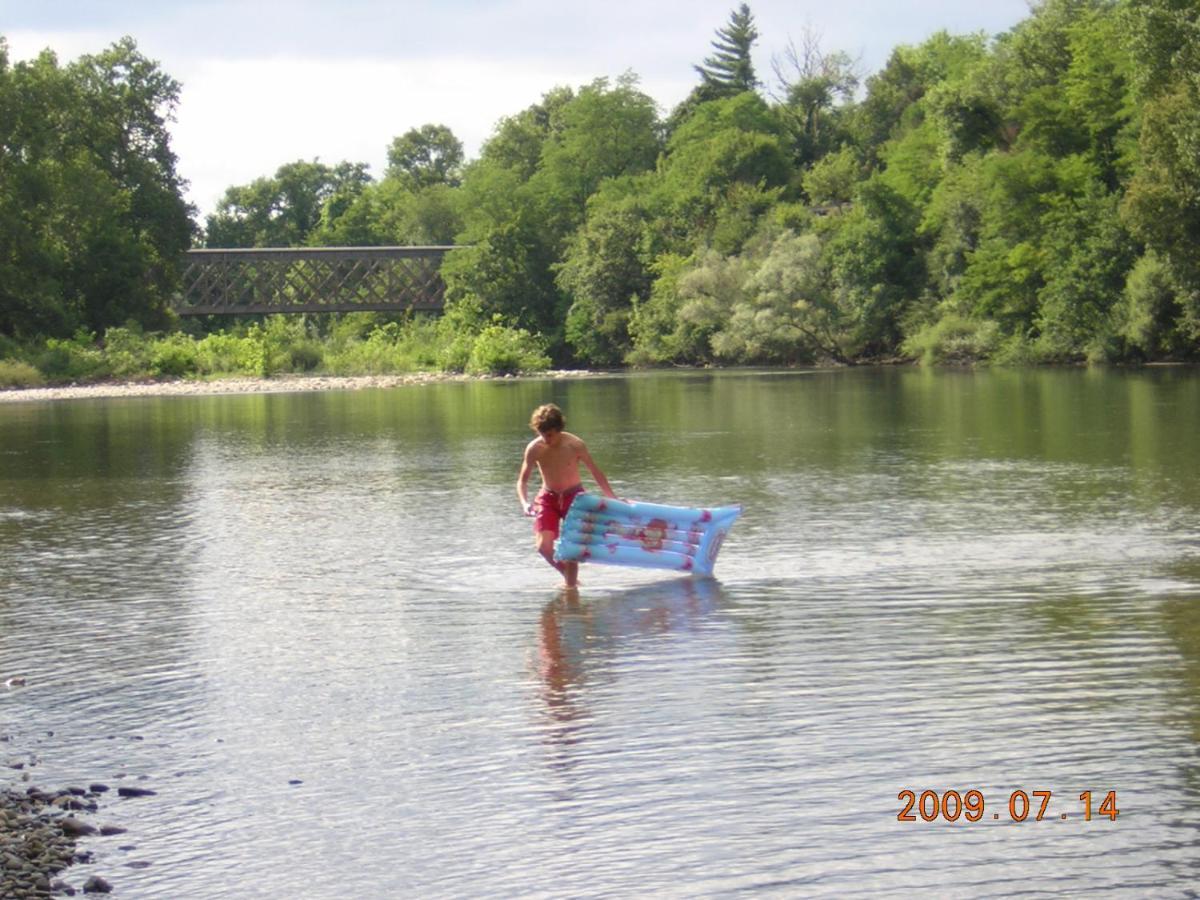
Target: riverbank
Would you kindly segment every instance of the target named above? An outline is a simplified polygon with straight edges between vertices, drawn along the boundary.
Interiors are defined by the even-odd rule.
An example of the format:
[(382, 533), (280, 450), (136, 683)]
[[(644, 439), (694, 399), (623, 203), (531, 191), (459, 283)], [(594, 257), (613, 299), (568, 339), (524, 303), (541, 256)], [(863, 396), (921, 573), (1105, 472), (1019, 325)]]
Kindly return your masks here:
[[(193, 396), (376, 389), (449, 382), (512, 379), (523, 376), (471, 375), (435, 372), (419, 372), (400, 375), (336, 376), (288, 375), (270, 378), (237, 378), (205, 380), (188, 379), (130, 382), (102, 382), (26, 388), (0, 389), (0, 403), (41, 402), (61, 400), (142, 397)], [(563, 379), (593, 376), (598, 373), (586, 370), (553, 370), (530, 377)]]
[[(33, 787), (22, 790), (16, 788), (0, 789), (0, 897), (21, 900), (58, 894), (73, 895), (78, 891), (58, 876), (74, 863), (90, 861), (91, 853), (76, 851), (76, 837), (101, 833), (118, 835), (123, 829), (107, 828), (102, 830), (75, 817), (74, 811), (96, 812), (98, 795), (109, 788), (95, 784), (92, 789), (70, 788), (50, 793)], [(81, 889), (86, 893), (108, 893), (111, 889), (107, 881), (92, 875)]]
[[(106, 878), (93, 872), (68, 871), (75, 865), (96, 863), (96, 852), (87, 847), (106, 848), (106, 839), (117, 839), (128, 832), (125, 827), (96, 819), (107, 814), (101, 810), (115, 797), (118, 802), (157, 795), (157, 790), (127, 784), (114, 788), (94, 780), (53, 790), (31, 784), (31, 773), (40, 763), (39, 753), (24, 748), (13, 734), (0, 734), (0, 900), (25, 900), (55, 895), (106, 894), (114, 889)], [(146, 862), (125, 862), (126, 867), (145, 867)], [(119, 851), (136, 850), (134, 845), (119, 845)]]

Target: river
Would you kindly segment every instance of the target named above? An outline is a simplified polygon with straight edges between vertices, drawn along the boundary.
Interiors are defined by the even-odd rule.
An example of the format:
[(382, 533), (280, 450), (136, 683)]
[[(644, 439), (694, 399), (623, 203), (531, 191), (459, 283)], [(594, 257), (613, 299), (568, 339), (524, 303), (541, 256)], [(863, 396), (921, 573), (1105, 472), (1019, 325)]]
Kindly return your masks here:
[[(84, 839), (95, 860), (67, 871), (71, 884), (100, 872), (126, 897), (761, 896), (1191, 896), (1200, 872), (1200, 373), (1189, 369), (941, 372), (898, 369), (700, 372), (438, 384), (352, 392), (92, 400), (0, 405), (0, 680), (19, 673), (26, 685), (0, 689), (0, 763), (0, 783), (140, 785), (154, 796), (105, 800), (93, 820), (129, 829), (118, 837)], [(578, 597), (557, 592), (558, 576), (537, 557), (513, 490), (531, 408), (557, 401), (621, 496), (680, 505), (744, 505), (709, 581), (644, 570), (584, 565)]]

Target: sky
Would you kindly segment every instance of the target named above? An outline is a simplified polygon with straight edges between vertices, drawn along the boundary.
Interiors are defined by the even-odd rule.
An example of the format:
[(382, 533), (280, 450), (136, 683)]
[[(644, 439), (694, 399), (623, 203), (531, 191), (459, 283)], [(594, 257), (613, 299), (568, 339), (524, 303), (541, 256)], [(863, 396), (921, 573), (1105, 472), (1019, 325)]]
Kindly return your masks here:
[[(380, 177), (392, 138), (429, 122), (449, 126), (472, 159), (503, 117), (519, 113), (556, 85), (581, 85), (631, 70), (665, 113), (684, 98), (698, 80), (692, 67), (709, 55), (715, 31), (727, 23), (735, 0), (607, 0), (598, 3), (567, 0), (286, 0), (0, 0), (0, 28), (14, 62), (52, 48), (62, 63), (99, 51), (126, 35), (183, 86), (171, 131), (180, 176), (189, 182), (187, 197), (204, 216), (216, 207), (227, 186), (245, 184), (297, 159), (364, 162)], [(1028, 0), (826, 0), (754, 0), (750, 5), (760, 36), (753, 53), (758, 77), (771, 86), (772, 61), (807, 32), (818, 34), (824, 52), (842, 51), (856, 59), (862, 77), (882, 68), (895, 45), (919, 43), (934, 32), (1002, 34), (1030, 14)]]

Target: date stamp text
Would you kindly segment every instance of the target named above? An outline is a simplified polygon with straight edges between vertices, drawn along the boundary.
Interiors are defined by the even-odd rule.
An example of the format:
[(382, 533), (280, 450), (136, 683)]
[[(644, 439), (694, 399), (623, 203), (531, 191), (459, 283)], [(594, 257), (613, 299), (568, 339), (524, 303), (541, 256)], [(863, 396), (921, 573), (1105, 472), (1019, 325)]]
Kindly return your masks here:
[(1079, 793), (1077, 801), (1068, 803), (1069, 810), (1062, 808), (1061, 802), (1053, 803), (1054, 792), (1050, 790), (1015, 790), (990, 802), (981, 790), (971, 789), (964, 792), (903, 789), (896, 797), (903, 804), (896, 818), (900, 822), (933, 821), (940, 819), (950, 822), (1010, 821), (1015, 822), (1080, 819), (1086, 822), (1102, 819), (1115, 822), (1119, 814), (1116, 790), (1109, 790), (1103, 797), (1090, 791)]

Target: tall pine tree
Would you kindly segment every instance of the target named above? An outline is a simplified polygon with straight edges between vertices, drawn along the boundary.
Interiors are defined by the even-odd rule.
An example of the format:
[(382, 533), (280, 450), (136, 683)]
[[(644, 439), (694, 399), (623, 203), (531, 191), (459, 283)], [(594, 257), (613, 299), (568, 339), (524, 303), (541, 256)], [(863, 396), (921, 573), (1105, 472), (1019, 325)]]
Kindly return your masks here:
[(744, 2), (731, 13), (728, 25), (716, 31), (716, 38), (712, 43), (715, 53), (705, 59), (703, 64), (694, 67), (702, 79), (702, 86), (710, 97), (730, 96), (746, 91), (754, 91), (759, 85), (750, 56), (751, 47), (759, 36), (749, 6)]

